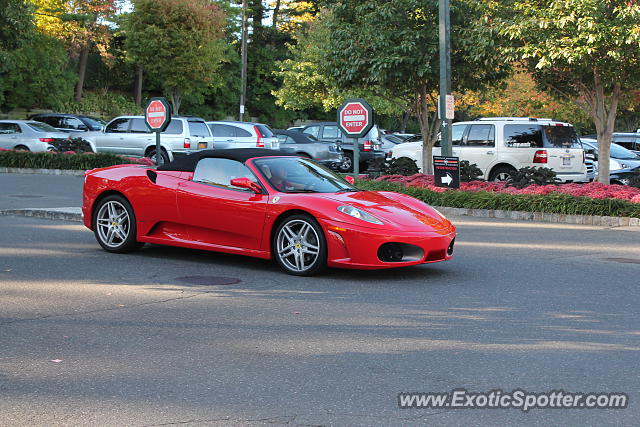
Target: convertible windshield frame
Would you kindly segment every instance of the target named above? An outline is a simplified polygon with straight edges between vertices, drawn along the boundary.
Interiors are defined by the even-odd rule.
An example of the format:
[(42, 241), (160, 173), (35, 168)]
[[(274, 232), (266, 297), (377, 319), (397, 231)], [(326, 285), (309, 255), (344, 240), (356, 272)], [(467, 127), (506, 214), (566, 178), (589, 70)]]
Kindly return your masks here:
[(265, 181), (273, 188), (280, 192), (287, 193), (333, 193), (349, 191), (359, 191), (356, 187), (349, 183), (341, 176), (327, 168), (309, 159), (289, 156), (287, 157), (265, 157), (253, 159), (251, 162), (261, 177)]

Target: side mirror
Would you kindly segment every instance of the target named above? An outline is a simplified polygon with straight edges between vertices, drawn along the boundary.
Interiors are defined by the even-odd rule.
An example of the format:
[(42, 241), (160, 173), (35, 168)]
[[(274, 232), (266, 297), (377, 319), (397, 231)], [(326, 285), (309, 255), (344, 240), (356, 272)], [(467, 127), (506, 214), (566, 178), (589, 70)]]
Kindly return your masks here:
[(346, 178), (345, 179), (348, 183), (353, 185), (355, 182), (355, 180), (353, 176), (349, 175), (348, 175), (344, 177)]
[(243, 177), (241, 178), (235, 178), (230, 181), (231, 185), (236, 187), (249, 189), (258, 194), (262, 192), (261, 186), (248, 178)]

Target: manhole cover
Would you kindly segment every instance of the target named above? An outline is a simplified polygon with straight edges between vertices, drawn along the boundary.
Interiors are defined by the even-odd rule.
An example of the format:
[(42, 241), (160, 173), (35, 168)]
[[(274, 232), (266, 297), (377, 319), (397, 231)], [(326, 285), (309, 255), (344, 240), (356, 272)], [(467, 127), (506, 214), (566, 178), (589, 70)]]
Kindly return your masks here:
[(40, 195), (24, 195), (20, 194), (18, 195), (10, 195), (7, 197), (20, 198), (41, 198), (45, 196)]
[(192, 285), (205, 286), (213, 286), (228, 285), (235, 284), (241, 282), (241, 280), (236, 278), (229, 277), (211, 276), (184, 276), (182, 277), (177, 277), (176, 280)]
[(621, 263), (640, 264), (640, 259), (622, 258), (605, 258), (605, 260), (617, 262)]

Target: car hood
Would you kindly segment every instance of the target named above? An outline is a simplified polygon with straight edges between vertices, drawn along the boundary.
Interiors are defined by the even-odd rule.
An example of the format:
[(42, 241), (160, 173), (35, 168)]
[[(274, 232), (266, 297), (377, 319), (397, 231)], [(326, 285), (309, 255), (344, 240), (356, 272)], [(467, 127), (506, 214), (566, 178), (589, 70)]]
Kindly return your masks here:
[[(435, 210), (419, 200), (406, 195), (390, 192), (360, 191), (347, 193), (331, 193), (324, 196), (342, 205), (350, 205), (366, 212), (381, 220), (385, 225), (406, 231), (452, 231), (452, 224)], [(349, 220), (349, 216), (336, 211), (336, 216), (340, 215), (341, 220)], [(378, 226), (354, 219), (352, 220), (361, 222), (366, 226)]]

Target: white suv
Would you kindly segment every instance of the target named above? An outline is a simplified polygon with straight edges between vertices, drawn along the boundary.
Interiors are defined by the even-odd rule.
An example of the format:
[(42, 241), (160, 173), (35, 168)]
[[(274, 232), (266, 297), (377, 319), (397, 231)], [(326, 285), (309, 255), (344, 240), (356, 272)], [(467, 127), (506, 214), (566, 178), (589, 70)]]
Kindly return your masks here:
[[(495, 117), (455, 123), (452, 127), (452, 155), (476, 165), (482, 170), (484, 179), (491, 181), (508, 180), (515, 170), (525, 167), (545, 167), (555, 171), (558, 179), (563, 182), (589, 182), (584, 151), (572, 125), (550, 119)], [(415, 160), (422, 169), (422, 141), (397, 144), (392, 151), (392, 157), (399, 158), (405, 157)], [(440, 147), (434, 147), (432, 155), (440, 155)]]
[(211, 121), (207, 123), (212, 133), (215, 149), (252, 148), (258, 147), (277, 150), (279, 149), (279, 141), (268, 126), (260, 123), (233, 121)]
[[(106, 152), (130, 156), (149, 157), (155, 160), (156, 152), (156, 145), (155, 134), (150, 131), (145, 122), (144, 116), (119, 116), (110, 121), (101, 132), (85, 132), (81, 136), (89, 142), (94, 152)], [(196, 151), (213, 147), (213, 139), (204, 119), (191, 117), (173, 117), (165, 131), (161, 133), (162, 162), (172, 161), (176, 156), (189, 154)]]

